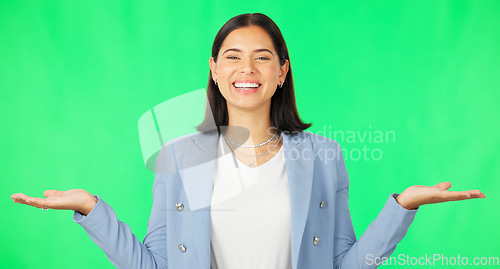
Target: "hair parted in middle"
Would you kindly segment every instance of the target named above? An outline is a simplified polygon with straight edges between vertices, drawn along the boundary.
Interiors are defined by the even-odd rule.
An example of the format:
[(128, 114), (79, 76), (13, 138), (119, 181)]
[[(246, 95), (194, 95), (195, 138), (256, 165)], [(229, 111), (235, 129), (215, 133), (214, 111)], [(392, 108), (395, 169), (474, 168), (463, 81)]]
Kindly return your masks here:
[[(261, 13), (245, 13), (232, 18), (223, 25), (217, 34), (214, 40), (211, 52), (215, 62), (217, 62), (220, 49), (225, 38), (233, 31), (239, 28), (250, 26), (258, 26), (264, 29), (268, 33), (272, 40), (275, 49), (279, 57), (280, 65), (283, 66), (287, 59), (289, 62), (289, 69), (282, 87), (278, 87), (271, 99), (270, 118), (274, 127), (282, 132), (300, 132), (310, 127), (312, 123), (304, 123), (300, 118), (297, 110), (295, 96), (291, 66), (288, 51), (285, 41), (279, 28), (269, 17)], [(213, 79), (211, 70), (209, 72), (207, 91), (207, 102), (205, 112), (205, 117), (202, 123), (196, 126), (196, 130), (203, 133), (208, 133), (217, 131), (221, 132), (220, 126), (227, 126), (229, 121), (226, 99), (223, 97)]]

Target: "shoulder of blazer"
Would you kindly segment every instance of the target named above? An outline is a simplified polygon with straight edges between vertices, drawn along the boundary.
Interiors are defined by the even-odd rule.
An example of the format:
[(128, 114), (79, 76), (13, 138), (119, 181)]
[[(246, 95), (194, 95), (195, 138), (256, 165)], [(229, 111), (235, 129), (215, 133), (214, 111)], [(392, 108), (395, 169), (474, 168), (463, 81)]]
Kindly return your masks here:
[(155, 172), (161, 174), (168, 174), (177, 173), (178, 171), (177, 163), (178, 163), (179, 152), (182, 153), (186, 147), (188, 143), (197, 133), (193, 133), (174, 138), (169, 140), (163, 144), (158, 152), (155, 163)]
[(202, 133), (198, 132), (194, 132), (196, 133), (192, 133), (188, 134), (178, 137), (171, 139), (165, 142), (162, 146), (162, 148), (165, 147), (175, 144), (182, 144), (186, 142), (196, 135), (200, 135)]
[(301, 135), (305, 138), (308, 138), (311, 142), (314, 148), (332, 148), (336, 150), (337, 150), (341, 147), (340, 146), (338, 142), (330, 138), (314, 133), (306, 131), (302, 131), (303, 135)]
[(335, 165), (339, 170), (339, 167), (344, 170), (345, 165), (342, 153), (342, 149), (340, 145), (337, 141), (321, 135), (315, 133), (303, 131), (303, 136), (309, 140), (311, 144), (314, 154), (314, 158), (319, 161), (319, 164), (323, 164), (324, 167), (331, 167), (331, 165)]

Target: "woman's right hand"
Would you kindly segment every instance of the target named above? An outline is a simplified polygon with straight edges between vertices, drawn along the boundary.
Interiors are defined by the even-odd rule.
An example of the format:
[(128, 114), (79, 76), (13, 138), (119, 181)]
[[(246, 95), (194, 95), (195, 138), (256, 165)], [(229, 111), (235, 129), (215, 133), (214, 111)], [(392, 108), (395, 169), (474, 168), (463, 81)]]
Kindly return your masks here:
[(31, 197), (26, 195), (22, 193), (16, 193), (11, 195), (11, 199), (13, 199), (15, 203), (20, 203), (32, 206), (38, 208), (64, 209), (77, 211), (87, 216), (93, 208), (97, 202), (97, 198), (96, 198), (90, 193), (82, 189), (72, 189), (65, 191), (51, 190), (47, 190), (42, 194), (47, 198), (41, 198)]

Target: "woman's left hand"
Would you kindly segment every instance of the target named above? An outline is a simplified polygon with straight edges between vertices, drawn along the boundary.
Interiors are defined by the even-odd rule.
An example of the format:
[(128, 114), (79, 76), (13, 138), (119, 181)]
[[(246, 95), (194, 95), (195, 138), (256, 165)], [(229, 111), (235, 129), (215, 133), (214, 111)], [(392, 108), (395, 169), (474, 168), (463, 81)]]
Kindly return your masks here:
[(403, 207), (409, 210), (417, 209), (420, 205), (438, 203), (450, 201), (464, 200), (478, 198), (485, 199), (485, 194), (478, 190), (456, 191), (447, 191), (451, 186), (451, 182), (443, 182), (433, 186), (416, 185), (406, 188), (401, 194), (397, 196), (396, 201)]

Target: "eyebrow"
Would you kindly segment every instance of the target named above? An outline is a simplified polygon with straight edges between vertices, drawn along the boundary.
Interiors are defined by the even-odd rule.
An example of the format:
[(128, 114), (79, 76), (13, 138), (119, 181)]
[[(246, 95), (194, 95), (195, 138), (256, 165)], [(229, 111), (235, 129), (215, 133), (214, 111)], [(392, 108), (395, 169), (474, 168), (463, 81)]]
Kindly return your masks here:
[[(242, 50), (237, 48), (232, 48), (225, 50), (221, 55), (221, 56), (225, 54), (225, 53), (229, 51), (242, 52)], [(261, 49), (257, 49), (253, 51), (255, 52), (259, 52), (266, 51), (270, 53), (274, 56), (274, 53), (268, 49), (262, 48)]]

